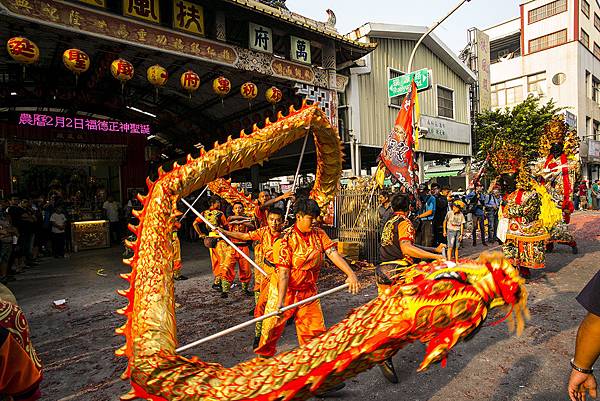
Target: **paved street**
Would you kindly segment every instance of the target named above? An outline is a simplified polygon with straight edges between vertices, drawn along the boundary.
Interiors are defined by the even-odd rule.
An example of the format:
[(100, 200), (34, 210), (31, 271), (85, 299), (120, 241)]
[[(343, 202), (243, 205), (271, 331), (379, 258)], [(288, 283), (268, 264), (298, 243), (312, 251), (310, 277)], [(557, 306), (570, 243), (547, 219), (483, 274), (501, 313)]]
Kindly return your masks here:
[[(598, 269), (600, 254), (600, 212), (580, 212), (574, 215), (573, 227), (576, 231), (580, 253), (574, 256), (567, 247), (560, 247), (547, 257), (547, 270), (534, 273), (534, 278), (528, 285), (532, 318), (521, 337), (509, 336), (505, 324), (484, 328), (471, 342), (458, 345), (449, 357), (447, 369), (435, 366), (428, 372), (419, 374), (415, 371), (425, 349), (421, 344), (413, 344), (398, 353), (395, 359), (402, 381), (396, 385), (387, 384), (376, 368), (350, 381), (338, 399), (361, 401), (369, 400), (454, 401), (480, 400), (543, 401), (565, 400), (564, 389), (577, 326), (584, 313), (573, 298)], [(33, 341), (45, 365), (43, 389), (45, 400), (116, 400), (128, 387), (117, 379), (125, 365), (124, 361), (113, 356), (113, 352), (123, 341), (112, 332), (123, 320), (113, 312), (124, 304), (114, 291), (126, 285), (117, 275), (127, 270), (119, 261), (121, 249), (113, 249), (82, 252), (62, 261), (50, 259), (20, 275), (11, 286), (30, 322)], [(247, 320), (253, 300), (242, 296), (238, 286), (230, 299), (223, 301), (209, 289), (209, 268), (206, 250), (199, 244), (183, 243), (184, 272), (190, 279), (176, 284), (177, 302), (183, 306), (177, 310), (180, 340), (182, 344)], [(207, 360), (232, 365), (251, 357), (252, 330), (250, 329), (195, 349), (195, 354)], [(346, 294), (324, 300), (324, 310), (329, 325), (342, 318), (349, 310), (373, 297), (376, 292), (369, 272), (360, 272), (361, 279), (370, 285), (356, 298)], [(342, 277), (332, 273), (324, 276), (323, 289), (333, 287)], [(288, 349), (295, 344), (294, 332), (291, 328), (286, 334), (281, 349)], [(51, 307), (52, 300), (67, 298), (68, 309), (60, 311)], [(482, 246), (475, 249), (469, 247), (464, 250), (465, 255), (482, 251)], [(107, 274), (106, 278), (96, 273), (101, 267)], [(489, 320), (500, 318), (496, 313)]]

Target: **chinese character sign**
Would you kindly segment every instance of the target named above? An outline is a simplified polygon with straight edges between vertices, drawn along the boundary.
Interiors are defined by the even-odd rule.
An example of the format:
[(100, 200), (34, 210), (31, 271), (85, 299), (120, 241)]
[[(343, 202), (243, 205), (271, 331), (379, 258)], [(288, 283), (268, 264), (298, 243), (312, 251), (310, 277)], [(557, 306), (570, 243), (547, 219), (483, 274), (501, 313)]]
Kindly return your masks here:
[(181, 75), (180, 79), (180, 83), (183, 89), (187, 91), (191, 99), (191, 94), (199, 89), (200, 83), (200, 78), (193, 70), (188, 70)]
[(133, 78), (134, 72), (134, 68), (132, 64), (126, 60), (122, 59), (116, 59), (111, 64), (111, 72), (112, 76), (122, 82), (127, 81)]
[(246, 82), (241, 86), (240, 91), (241, 95), (246, 99), (251, 100), (257, 97), (258, 93), (258, 89), (256, 85), (254, 83), (250, 82)]
[(150, 83), (157, 88), (165, 85), (168, 79), (168, 74), (167, 70), (163, 67), (157, 64), (152, 66), (148, 68), (147, 73), (147, 78)]
[(10, 56), (16, 61), (22, 64), (32, 64), (38, 61), (40, 56), (39, 49), (36, 44), (26, 38), (22, 37), (13, 37), (8, 40), (7, 45), (7, 50)]
[(182, 0), (173, 0), (173, 26), (174, 28), (190, 32), (200, 35), (205, 35), (204, 24), (203, 7), (188, 1)]
[(230, 80), (222, 76), (220, 76), (213, 81), (213, 90), (216, 94), (222, 98), (224, 97), (230, 92), (231, 88), (231, 84)]
[(90, 66), (90, 59), (88, 55), (84, 52), (78, 49), (67, 49), (63, 54), (63, 62), (67, 69), (78, 75), (88, 70)]
[(311, 64), (311, 52), (310, 41), (300, 38), (291, 35), (291, 55), (290, 53), (291, 60), (307, 64)]
[(265, 97), (268, 102), (274, 105), (282, 100), (283, 96), (283, 94), (281, 90), (276, 87), (273, 86), (268, 89), (265, 94)]
[(141, 124), (107, 120), (94, 119), (41, 114), (20, 113), (17, 125), (64, 129), (68, 129), (84, 131), (93, 131), (138, 134), (151, 135), (151, 126), (148, 124)]
[(273, 53), (273, 37), (271, 28), (252, 23), (249, 23), (249, 48), (253, 50), (257, 50), (270, 53)]
[(160, 23), (159, 0), (123, 0), (123, 15), (137, 18), (156, 23)]
[(79, 0), (80, 2), (92, 5), (98, 7), (102, 8), (106, 8), (106, 1), (104, 0)]

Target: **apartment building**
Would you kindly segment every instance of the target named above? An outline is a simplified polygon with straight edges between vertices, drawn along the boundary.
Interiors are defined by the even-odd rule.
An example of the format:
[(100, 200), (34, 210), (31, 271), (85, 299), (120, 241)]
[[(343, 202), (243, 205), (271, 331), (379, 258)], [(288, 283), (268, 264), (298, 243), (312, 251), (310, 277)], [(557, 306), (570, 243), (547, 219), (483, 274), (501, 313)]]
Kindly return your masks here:
[(492, 108), (511, 107), (521, 102), (530, 94), (539, 95), (546, 99), (553, 99), (558, 106), (566, 108), (567, 122), (578, 129), (581, 140), (582, 175), (586, 179), (600, 179), (600, 0), (530, 0), (520, 4), (518, 17), (484, 30), (490, 37), (491, 82)]

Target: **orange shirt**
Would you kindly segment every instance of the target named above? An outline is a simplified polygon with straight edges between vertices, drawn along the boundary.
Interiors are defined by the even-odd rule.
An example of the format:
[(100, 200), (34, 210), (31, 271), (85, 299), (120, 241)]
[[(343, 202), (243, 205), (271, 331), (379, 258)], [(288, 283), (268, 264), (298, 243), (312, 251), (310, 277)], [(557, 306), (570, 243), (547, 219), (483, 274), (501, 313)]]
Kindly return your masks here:
[(292, 290), (316, 290), (316, 284), (322, 265), (325, 251), (335, 245), (323, 230), (315, 227), (308, 233), (302, 233), (295, 225), (285, 231), (283, 237), (275, 247), (274, 254), (275, 261), (278, 268), (290, 269), (290, 277), (288, 288)]
[(267, 211), (263, 209), (262, 210), (260, 205), (255, 206), (255, 212), (254, 212), (256, 220), (257, 220), (259, 227), (266, 227), (268, 223), (267, 222)]
[[(242, 223), (234, 223), (228, 222), (229, 227), (229, 231), (242, 233), (246, 233), (250, 230), (249, 229), (247, 225)], [(245, 241), (243, 241), (232, 239), (232, 240), (236, 245), (240, 244), (247, 245)]]
[(265, 226), (251, 232), (249, 234), (252, 241), (258, 241), (260, 244), (260, 246), (255, 247), (255, 254), (259, 252), (257, 260), (260, 266), (269, 267), (264, 270), (268, 273), (272, 272), (273, 268), (265, 264), (264, 259), (267, 259), (269, 262), (274, 263), (273, 249), (276, 240), (282, 234), (280, 233), (272, 234), (270, 228)]

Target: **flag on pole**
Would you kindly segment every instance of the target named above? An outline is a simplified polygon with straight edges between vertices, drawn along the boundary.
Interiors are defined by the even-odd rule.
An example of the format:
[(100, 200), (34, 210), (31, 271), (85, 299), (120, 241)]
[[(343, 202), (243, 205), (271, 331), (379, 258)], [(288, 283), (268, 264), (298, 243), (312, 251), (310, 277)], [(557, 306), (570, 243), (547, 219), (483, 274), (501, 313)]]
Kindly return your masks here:
[(414, 111), (415, 109), (414, 116), (414, 149), (417, 150), (419, 149), (419, 136), (420, 114), (420, 109), (418, 97), (418, 93), (414, 79), (412, 82), (412, 89), (414, 93)]
[(413, 135), (413, 110), (415, 106), (417, 90), (414, 80), (409, 91), (406, 95), (401, 105), (401, 108), (397, 116), (393, 130), (388, 136), (384, 144), (379, 158), (387, 170), (391, 175), (393, 180), (402, 184), (409, 190), (413, 190), (416, 182), (414, 175), (415, 170), (414, 157), (415, 139)]

